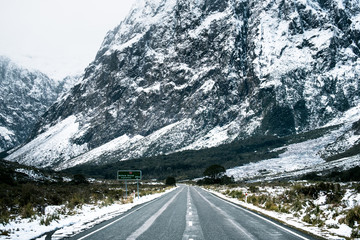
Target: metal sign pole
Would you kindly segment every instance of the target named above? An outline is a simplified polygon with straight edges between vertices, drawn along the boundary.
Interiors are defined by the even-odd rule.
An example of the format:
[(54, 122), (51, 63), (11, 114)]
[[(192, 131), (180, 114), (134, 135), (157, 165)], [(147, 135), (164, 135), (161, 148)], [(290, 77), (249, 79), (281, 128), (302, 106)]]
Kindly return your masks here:
[(139, 180), (137, 180), (137, 190), (138, 200), (139, 198)]
[(127, 185), (127, 181), (125, 179), (126, 191), (126, 200), (127, 198), (127, 190), (128, 192)]
[[(138, 196), (139, 199), (139, 180), (143, 179), (142, 178), (142, 171), (140, 170), (118, 170), (117, 173), (117, 179), (121, 181), (125, 181), (126, 191), (126, 199), (128, 195), (127, 180), (137, 180), (137, 184)], [(135, 198), (135, 195), (134, 196)]]

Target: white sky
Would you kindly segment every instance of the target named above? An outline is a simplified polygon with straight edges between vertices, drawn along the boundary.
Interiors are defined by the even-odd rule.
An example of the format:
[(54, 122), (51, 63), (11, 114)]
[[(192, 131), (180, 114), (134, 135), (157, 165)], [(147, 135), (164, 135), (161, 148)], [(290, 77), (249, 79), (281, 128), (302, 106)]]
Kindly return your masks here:
[(82, 73), (85, 68), (94, 58), (107, 32), (117, 26), (124, 18), (128, 13), (135, 0), (0, 0), (0, 55), (7, 56), (16, 62), (28, 68), (38, 69), (43, 72), (56, 79), (61, 79), (68, 75)]

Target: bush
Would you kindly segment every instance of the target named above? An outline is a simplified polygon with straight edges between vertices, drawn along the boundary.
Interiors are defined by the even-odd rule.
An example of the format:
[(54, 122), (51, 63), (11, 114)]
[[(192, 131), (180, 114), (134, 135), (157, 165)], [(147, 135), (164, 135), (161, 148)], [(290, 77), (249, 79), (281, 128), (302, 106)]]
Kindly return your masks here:
[(33, 207), (31, 203), (30, 203), (26, 204), (26, 205), (22, 207), (21, 212), (21, 216), (24, 218), (30, 218), (35, 215), (35, 212)]
[(355, 239), (360, 238), (360, 227), (358, 227), (352, 230), (352, 232), (351, 237)]
[(242, 191), (234, 190), (226, 194), (233, 198), (242, 199), (244, 198), (244, 195)]
[(212, 179), (217, 179), (221, 177), (225, 172), (226, 171), (224, 167), (216, 164), (211, 166), (207, 168), (206, 169), (203, 174), (203, 175)]
[(165, 183), (165, 185), (170, 186), (175, 186), (176, 184), (176, 179), (173, 177), (167, 177)]
[(252, 204), (257, 206), (259, 203), (258, 204), (258, 200), (257, 196), (253, 195), (249, 196), (248, 195), (247, 201), (248, 203), (252, 203)]
[(75, 184), (87, 184), (89, 183), (84, 175), (80, 174), (75, 174), (72, 181)]
[(310, 198), (315, 200), (316, 199), (320, 196), (320, 192), (324, 192), (327, 193), (328, 197), (328, 201), (330, 201), (330, 203), (339, 203), (343, 195), (343, 193), (339, 184), (320, 182), (320, 183), (313, 185), (307, 186), (295, 185), (294, 187), (294, 191), (298, 194), (296, 195), (301, 195), (305, 197)]
[(307, 214), (304, 216), (303, 221), (313, 225), (315, 226), (315, 225), (320, 227), (324, 225), (324, 221), (320, 219), (322, 218), (321, 217), (322, 211), (319, 206), (311, 206), (306, 209)]
[(57, 215), (55, 214), (53, 215), (47, 216), (46, 218), (42, 218), (40, 221), (40, 225), (42, 225), (49, 226), (51, 222), (55, 220), (59, 220), (61, 218)]
[(296, 201), (295, 200), (291, 206), (291, 209), (296, 212), (299, 212), (303, 207), (304, 203), (298, 199)]
[(360, 223), (360, 206), (357, 206), (350, 210), (349, 210), (344, 220), (345, 220), (345, 223), (352, 228), (354, 227), (355, 223), (356, 222)]
[(233, 177), (232, 176), (230, 177), (226, 175), (225, 175), (221, 177), (220, 180), (220, 184), (225, 185), (233, 184), (235, 182)]
[(259, 188), (253, 185), (252, 184), (249, 188), (249, 191), (253, 193), (255, 193), (259, 192)]
[(275, 201), (269, 200), (271, 201), (267, 201), (265, 204), (265, 209), (273, 211), (279, 211), (279, 210), (278, 206), (273, 202)]

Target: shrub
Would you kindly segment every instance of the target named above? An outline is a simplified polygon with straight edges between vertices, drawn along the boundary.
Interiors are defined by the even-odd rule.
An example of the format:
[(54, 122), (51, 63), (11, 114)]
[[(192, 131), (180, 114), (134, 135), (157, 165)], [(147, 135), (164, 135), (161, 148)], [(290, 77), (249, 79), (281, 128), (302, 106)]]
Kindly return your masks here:
[(84, 175), (80, 174), (75, 174), (72, 181), (75, 184), (87, 184), (89, 183)]
[(216, 164), (214, 165), (209, 166), (211, 167), (206, 168), (203, 174), (204, 176), (209, 177), (212, 179), (216, 179), (221, 177), (226, 171), (224, 167)]
[(9, 236), (10, 235), (10, 231), (6, 230), (4, 230), (0, 229), (0, 236)]
[(0, 224), (3, 224), (4, 225), (8, 223), (10, 219), (10, 214), (9, 210), (8, 210), (5, 208), (1, 207), (0, 214)]
[(170, 176), (166, 178), (165, 185), (170, 186), (175, 186), (176, 184), (176, 179), (173, 177)]
[(259, 188), (253, 185), (249, 187), (249, 191), (253, 193), (255, 193), (259, 192)]
[(59, 220), (60, 219), (58, 215), (54, 214), (52, 215), (50, 215), (45, 218), (43, 218), (40, 220), (40, 224), (42, 225), (49, 226), (51, 222), (55, 220)]
[(344, 220), (347, 225), (351, 227), (354, 227), (355, 223), (356, 222), (360, 223), (360, 206), (357, 206), (350, 210), (349, 210)]
[(30, 203), (26, 204), (26, 205), (22, 207), (21, 212), (21, 216), (24, 218), (31, 218), (34, 214), (35, 216), (35, 212), (33, 207), (31, 203)]
[(280, 212), (285, 213), (290, 213), (290, 211), (288, 207), (279, 205), (279, 207), (278, 207)]
[(324, 221), (322, 219), (321, 221), (321, 216), (322, 212), (319, 206), (309, 206), (306, 210), (307, 214), (303, 217), (303, 221), (313, 225), (315, 226), (315, 225), (320, 227), (324, 225)]
[(234, 190), (230, 192), (229, 191), (227, 195), (228, 195), (233, 198), (242, 199), (244, 197), (244, 193), (243, 195), (242, 191)]
[(296, 212), (300, 211), (301, 210), (302, 210), (304, 204), (301, 200), (297, 199), (296, 202), (295, 200), (291, 206), (291, 210), (292, 210)]
[(278, 206), (273, 202), (275, 201), (269, 200), (271, 201), (267, 201), (265, 204), (265, 209), (273, 211), (279, 211), (279, 210)]
[(257, 206), (258, 204), (259, 206), (258, 197), (254, 195), (250, 195), (252, 196), (248, 196), (247, 201), (248, 203), (252, 203), (252, 204)]
[(360, 238), (360, 228), (358, 227), (352, 230), (352, 232), (351, 237), (355, 239)]
[(75, 207), (79, 207), (78, 206), (83, 204), (84, 203), (84, 199), (78, 194), (74, 194), (69, 201), (67, 205), (69, 207), (67, 208), (74, 209)]

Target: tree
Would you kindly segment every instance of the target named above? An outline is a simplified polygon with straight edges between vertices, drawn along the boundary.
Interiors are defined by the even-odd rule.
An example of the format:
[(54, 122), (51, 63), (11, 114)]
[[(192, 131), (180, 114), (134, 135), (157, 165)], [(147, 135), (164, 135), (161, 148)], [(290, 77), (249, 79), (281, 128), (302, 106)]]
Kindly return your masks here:
[(84, 175), (80, 174), (75, 174), (73, 177), (72, 183), (73, 182), (75, 184), (85, 184), (89, 183)]
[(224, 167), (216, 164), (214, 165), (212, 165), (205, 170), (203, 174), (206, 177), (208, 177), (214, 180), (220, 178), (225, 172), (226, 171)]
[(165, 183), (165, 185), (172, 186), (176, 185), (176, 179), (173, 177), (167, 177)]

